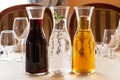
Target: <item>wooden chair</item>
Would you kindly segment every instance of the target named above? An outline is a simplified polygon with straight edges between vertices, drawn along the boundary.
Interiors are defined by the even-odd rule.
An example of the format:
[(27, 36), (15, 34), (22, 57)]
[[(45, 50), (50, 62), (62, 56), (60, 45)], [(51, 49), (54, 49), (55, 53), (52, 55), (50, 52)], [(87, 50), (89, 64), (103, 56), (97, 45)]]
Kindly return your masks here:
[[(106, 28), (116, 28), (118, 26), (118, 22), (120, 18), (120, 8), (117, 7), (112, 5), (100, 3), (95, 3), (91, 4), (87, 4), (83, 6), (94, 6), (95, 8), (93, 12), (91, 23), (91, 27), (90, 25), (91, 28), (96, 41), (102, 41), (104, 30)], [(68, 27), (71, 39), (72, 41), (77, 27), (77, 23), (75, 11), (74, 11), (70, 18), (69, 25), (69, 27)]]
[[(22, 5), (18, 5), (12, 6), (4, 10), (0, 13), (0, 33), (2, 29), (3, 30), (11, 30), (13, 26), (13, 22), (15, 17), (28, 17), (27, 12), (25, 7), (32, 6), (41, 6), (37, 4), (20, 4)], [(53, 23), (52, 20), (52, 15), (50, 9), (46, 8), (44, 16), (44, 21), (43, 19), (44, 23), (43, 25), (45, 26), (43, 27), (48, 41), (52, 30)]]

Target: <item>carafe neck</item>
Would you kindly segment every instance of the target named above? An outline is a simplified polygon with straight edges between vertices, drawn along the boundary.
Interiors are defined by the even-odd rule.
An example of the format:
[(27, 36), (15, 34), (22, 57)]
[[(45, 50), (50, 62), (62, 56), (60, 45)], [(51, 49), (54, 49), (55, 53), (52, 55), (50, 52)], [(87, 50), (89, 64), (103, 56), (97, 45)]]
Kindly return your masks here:
[(37, 30), (39, 28), (40, 30), (43, 26), (43, 19), (30, 19), (30, 28), (33, 28)]
[(69, 7), (70, 6), (51, 6), (50, 8), (52, 13), (54, 24), (53, 30), (66, 30), (67, 26), (66, 23), (67, 25), (66, 20), (67, 22), (67, 18)]
[(79, 20), (77, 22), (78, 26), (77, 30), (82, 30), (80, 29), (85, 30), (89, 30), (90, 28), (90, 18), (88, 17), (79, 17)]
[(67, 29), (66, 20), (67, 19), (63, 19), (58, 22), (58, 21), (54, 19), (54, 25), (53, 29), (56, 30), (61, 30), (59, 31), (66, 30)]
[(42, 36), (44, 35), (45, 36), (43, 28), (43, 19), (30, 19), (30, 33), (33, 33), (37, 35)]

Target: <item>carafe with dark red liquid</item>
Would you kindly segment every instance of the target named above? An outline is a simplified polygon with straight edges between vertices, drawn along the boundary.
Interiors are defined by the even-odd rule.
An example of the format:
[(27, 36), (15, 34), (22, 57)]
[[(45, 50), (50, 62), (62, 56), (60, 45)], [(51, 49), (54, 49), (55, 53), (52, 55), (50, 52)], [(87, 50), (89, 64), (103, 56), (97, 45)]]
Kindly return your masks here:
[(47, 59), (48, 53), (48, 47), (46, 38), (44, 33), (43, 26), (43, 17), (45, 9), (45, 7), (41, 7), (33, 6), (35, 7), (31, 6), (33, 7), (26, 7), (30, 22), (30, 28), (28, 36), (26, 42), (26, 71), (28, 74), (39, 75), (46, 74), (48, 71), (48, 57)]

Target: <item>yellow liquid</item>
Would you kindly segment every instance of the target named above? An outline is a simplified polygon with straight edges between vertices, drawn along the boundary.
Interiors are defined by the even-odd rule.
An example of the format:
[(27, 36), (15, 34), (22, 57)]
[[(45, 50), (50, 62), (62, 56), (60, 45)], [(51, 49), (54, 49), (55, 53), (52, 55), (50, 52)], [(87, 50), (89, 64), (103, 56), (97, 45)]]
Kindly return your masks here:
[(73, 61), (72, 59), (73, 63), (72, 66), (73, 72), (82, 74), (86, 74), (93, 73), (95, 70), (95, 60), (94, 56), (95, 52), (94, 45), (94, 39), (92, 34), (89, 28), (88, 29), (89, 25), (88, 27), (88, 22), (87, 18), (83, 17), (80, 19), (80, 21), (78, 25), (78, 29), (75, 36), (73, 40)]

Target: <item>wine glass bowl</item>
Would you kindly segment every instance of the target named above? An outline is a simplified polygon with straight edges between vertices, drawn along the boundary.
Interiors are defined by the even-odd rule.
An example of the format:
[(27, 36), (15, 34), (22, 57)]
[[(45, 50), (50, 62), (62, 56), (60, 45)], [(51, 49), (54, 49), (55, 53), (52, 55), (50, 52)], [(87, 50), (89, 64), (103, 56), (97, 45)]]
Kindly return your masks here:
[(3, 48), (3, 54), (1, 56), (1, 60), (9, 60), (10, 59), (9, 54), (11, 54), (9, 51), (13, 50), (14, 45), (15, 47), (16, 41), (12, 30), (4, 30), (2, 31), (1, 32), (1, 39), (0, 43), (1, 41), (1, 45)]
[(15, 34), (16, 39), (19, 41), (22, 39), (25, 39), (27, 35), (28, 31), (28, 21), (26, 17), (18, 17), (14, 19), (13, 30)]

